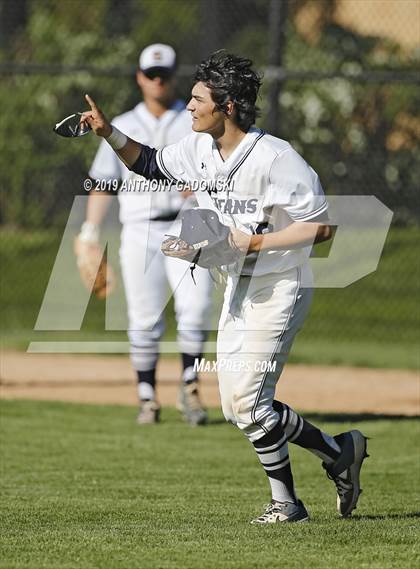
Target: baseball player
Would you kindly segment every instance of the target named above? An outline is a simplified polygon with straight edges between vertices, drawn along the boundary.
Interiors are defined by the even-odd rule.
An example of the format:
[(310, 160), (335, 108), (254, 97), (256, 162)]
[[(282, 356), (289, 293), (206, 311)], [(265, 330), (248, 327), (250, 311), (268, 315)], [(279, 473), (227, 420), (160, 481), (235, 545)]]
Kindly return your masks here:
[(191, 184), (197, 179), (209, 182), (222, 178), (231, 183), (225, 195), (209, 191), (197, 192), (199, 207), (212, 208), (231, 229), (231, 245), (243, 251), (245, 258), (241, 266), (228, 267), (229, 274), (218, 334), (218, 378), (223, 411), (226, 419), (239, 427), (249, 439), (268, 477), (273, 498), (262, 514), (252, 521), (257, 524), (307, 521), (310, 516), (295, 490), (288, 450), (289, 441), (309, 450), (322, 459), (322, 465), (336, 486), (338, 513), (344, 517), (350, 515), (356, 506), (360, 492), (360, 470), (366, 454), (366, 438), (356, 429), (332, 437), (308, 422), (285, 403), (274, 400), (275, 388), (295, 336), (306, 318), (312, 298), (312, 279), (308, 261), (310, 247), (315, 241), (330, 238), (330, 229), (327, 224), (327, 204), (317, 174), (286, 141), (276, 138), (253, 126), (257, 112), (256, 102), (260, 81), (249, 60), (219, 51), (198, 66), (188, 108), (191, 113), (194, 133), (177, 143), (158, 150), (137, 143), (111, 125), (90, 97), (86, 96), (91, 109), (82, 115), (81, 120), (89, 124), (97, 135), (104, 137), (123, 161), (134, 171), (155, 179), (178, 179)]
[[(181, 193), (176, 191), (153, 192), (122, 190), (118, 194), (122, 227), (120, 259), (128, 309), (129, 327), (128, 333), (131, 349), (131, 361), (137, 375), (140, 410), (137, 420), (139, 424), (158, 422), (160, 409), (155, 389), (159, 342), (164, 330), (163, 310), (167, 300), (167, 280), (173, 290), (178, 331), (178, 343), (182, 357), (183, 373), (178, 405), (187, 420), (192, 424), (204, 424), (208, 419), (199, 399), (197, 374), (194, 370), (194, 361), (203, 352), (204, 330), (209, 313), (211, 296), (211, 280), (206, 270), (200, 269), (195, 272), (195, 285), (182, 263), (161, 255), (160, 244), (165, 234), (174, 233), (173, 225), (181, 207), (186, 205)], [(112, 124), (128, 133), (134, 140), (160, 148), (179, 140), (191, 132), (191, 119), (183, 101), (175, 99), (175, 83), (176, 57), (174, 49), (170, 45), (154, 44), (141, 51), (136, 79), (144, 100), (133, 109), (115, 118)], [(76, 247), (80, 266), (85, 257), (98, 252), (99, 227), (110, 203), (111, 196), (98, 192), (91, 192), (88, 199), (86, 219), (78, 236)], [(94, 179), (132, 182), (142, 180), (121, 162), (108, 144), (103, 140), (88, 174)], [(150, 262), (156, 255), (161, 258), (159, 262)]]

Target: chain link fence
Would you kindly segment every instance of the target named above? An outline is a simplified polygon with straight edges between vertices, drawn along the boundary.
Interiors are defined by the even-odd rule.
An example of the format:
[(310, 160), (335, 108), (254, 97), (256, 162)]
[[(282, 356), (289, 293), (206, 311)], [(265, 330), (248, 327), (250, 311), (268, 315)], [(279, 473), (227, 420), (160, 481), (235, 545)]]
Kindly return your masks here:
[(138, 54), (147, 44), (159, 41), (174, 45), (180, 61), (178, 86), (180, 97), (188, 98), (194, 66), (212, 51), (223, 48), (251, 58), (265, 78), (259, 101), (261, 112), (257, 125), (290, 141), (319, 174), (327, 194), (374, 195), (394, 212), (393, 223), (377, 272), (346, 289), (319, 291), (301, 342), (316, 338), (321, 341), (394, 343), (415, 346), (418, 341), (418, 309), (414, 299), (419, 287), (418, 263), (414, 253), (419, 236), (420, 202), (419, 117), (420, 4), (409, 0), (288, 0), (232, 0), (228, 3), (217, 0), (97, 0), (87, 3), (81, 0), (3, 0), (0, 4), (1, 199), (0, 204), (2, 279), (2, 326), (6, 338), (33, 327), (61, 237), (75, 195), (84, 194), (82, 184), (98, 146), (94, 137), (72, 141), (56, 138), (51, 128), (62, 118), (85, 107), (83, 94), (88, 91), (112, 117), (136, 105), (140, 96), (134, 77)]

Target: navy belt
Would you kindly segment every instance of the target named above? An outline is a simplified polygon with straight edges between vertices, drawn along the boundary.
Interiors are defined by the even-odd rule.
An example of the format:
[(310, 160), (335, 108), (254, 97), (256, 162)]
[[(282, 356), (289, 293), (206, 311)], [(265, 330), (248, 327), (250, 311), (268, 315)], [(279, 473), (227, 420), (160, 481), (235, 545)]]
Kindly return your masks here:
[(178, 216), (178, 212), (165, 215), (164, 215), (151, 218), (151, 221), (172, 221), (176, 220)]

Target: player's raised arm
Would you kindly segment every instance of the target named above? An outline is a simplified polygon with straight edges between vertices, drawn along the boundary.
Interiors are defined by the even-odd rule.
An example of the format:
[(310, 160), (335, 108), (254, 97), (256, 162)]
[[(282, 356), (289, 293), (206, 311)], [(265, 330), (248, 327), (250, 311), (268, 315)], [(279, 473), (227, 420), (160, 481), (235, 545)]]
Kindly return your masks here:
[(80, 120), (81, 123), (87, 123), (96, 135), (104, 138), (110, 145), (124, 163), (130, 168), (138, 159), (142, 150), (142, 145), (128, 137), (110, 123), (100, 108), (96, 104), (94, 100), (86, 93), (85, 98), (90, 107), (90, 110), (82, 113)]

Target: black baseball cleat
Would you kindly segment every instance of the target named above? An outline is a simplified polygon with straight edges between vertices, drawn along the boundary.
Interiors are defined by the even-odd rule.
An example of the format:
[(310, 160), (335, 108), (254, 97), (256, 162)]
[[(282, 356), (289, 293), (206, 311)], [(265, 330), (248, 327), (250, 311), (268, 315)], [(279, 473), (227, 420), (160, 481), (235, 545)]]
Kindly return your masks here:
[(287, 502), (278, 502), (273, 500), (272, 502), (265, 507), (266, 508), (263, 514), (257, 518), (251, 521), (251, 524), (264, 524), (287, 523), (293, 522), (298, 523), (307, 522), (309, 519), (309, 515), (301, 500), (298, 500), (297, 503)]
[(360, 495), (362, 491), (360, 487), (360, 472), (364, 459), (369, 456), (367, 453), (367, 438), (359, 430), (354, 430), (334, 436), (334, 438), (341, 449), (341, 453), (338, 459), (334, 463), (330, 464), (322, 463), (323, 467), (326, 471), (328, 478), (334, 481), (337, 491), (337, 510), (341, 517), (348, 517), (356, 507)]

